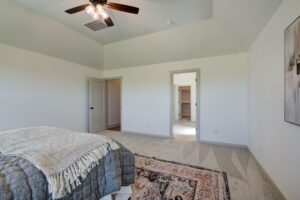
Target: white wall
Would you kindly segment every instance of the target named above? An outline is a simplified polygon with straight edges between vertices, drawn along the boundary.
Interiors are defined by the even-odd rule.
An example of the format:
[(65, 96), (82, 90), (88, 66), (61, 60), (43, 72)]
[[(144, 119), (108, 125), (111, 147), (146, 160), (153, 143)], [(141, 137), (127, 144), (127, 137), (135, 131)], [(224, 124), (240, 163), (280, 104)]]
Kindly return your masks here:
[(284, 121), (284, 31), (287, 26), (300, 15), (299, 9), (300, 7), (300, 0), (284, 0), (283, 2), (266, 26), (252, 47), (249, 52), (249, 147), (262, 165), (289, 200), (300, 200), (300, 192), (299, 188), (300, 182), (300, 157), (299, 153), (300, 141), (300, 127), (291, 124)]
[(119, 42), (104, 45), (104, 68), (108, 70), (120, 68), (147, 65), (166, 62), (171, 62), (183, 60), (214, 56), (244, 52), (245, 50), (236, 39), (229, 33), (225, 31), (221, 26), (211, 19), (170, 29), (163, 31), (126, 40)]
[(120, 113), (121, 107), (121, 81), (118, 79), (114, 79), (112, 80), (108, 80), (107, 83), (107, 125), (108, 127), (112, 127), (118, 125), (120, 125), (121, 121), (121, 111)]
[[(0, 43), (4, 43), (10, 45), (44, 54), (61, 59), (66, 60), (86, 66), (90, 66), (98, 69), (103, 67), (103, 60), (102, 45), (67, 27), (57, 21), (38, 12), (30, 9), (27, 9), (21, 5), (17, 1), (5, 0), (0, 0)], [(61, 14), (63, 14), (62, 10)]]
[(174, 109), (175, 119), (177, 120), (179, 119), (179, 115), (178, 92), (178, 87), (181, 86), (190, 86), (191, 88), (191, 121), (196, 122), (196, 73), (182, 73), (180, 74), (174, 74), (173, 80), (174, 82), (172, 83), (176, 86), (176, 90), (174, 91), (174, 95), (177, 96), (177, 97), (174, 103), (175, 105), (175, 111)]
[(174, 70), (194, 68), (200, 68), (201, 72), (201, 88), (200, 90), (201, 100), (199, 109), (201, 113), (201, 139), (209, 141), (246, 145), (247, 133), (247, 122), (246, 118), (247, 114), (247, 93), (246, 54), (235, 54), (223, 56), (166, 63), (115, 70), (107, 71), (103, 72), (104, 77), (122, 77), (122, 93), (123, 97), (122, 108), (122, 122), (123, 130), (144, 133), (148, 133), (163, 136), (169, 136), (170, 130), (170, 76), (170, 72)]
[(24, 127), (46, 125), (72, 129), (82, 131), (87, 131), (88, 119), (88, 77), (101, 77), (101, 72), (98, 70), (51, 57), (29, 51), (6, 45), (0, 43), (0, 131)]

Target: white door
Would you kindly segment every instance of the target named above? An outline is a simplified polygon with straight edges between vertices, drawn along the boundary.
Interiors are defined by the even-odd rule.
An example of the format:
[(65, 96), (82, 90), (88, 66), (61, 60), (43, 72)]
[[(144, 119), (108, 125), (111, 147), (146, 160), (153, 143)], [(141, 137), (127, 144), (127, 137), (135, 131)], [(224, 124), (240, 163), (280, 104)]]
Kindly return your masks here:
[(104, 80), (92, 78), (89, 81), (89, 132), (92, 133), (97, 133), (106, 129), (105, 106), (105, 99), (106, 101), (105, 93), (106, 95), (105, 89), (106, 81)]

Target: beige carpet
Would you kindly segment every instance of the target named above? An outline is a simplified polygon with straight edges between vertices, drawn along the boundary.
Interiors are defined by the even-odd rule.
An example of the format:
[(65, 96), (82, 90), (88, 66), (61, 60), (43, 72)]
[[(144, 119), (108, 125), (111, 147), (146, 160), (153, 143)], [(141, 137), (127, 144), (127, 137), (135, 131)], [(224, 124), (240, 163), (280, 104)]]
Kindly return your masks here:
[(196, 124), (187, 119), (181, 119), (181, 120), (173, 122), (173, 132), (174, 138), (179, 139), (184, 139), (190, 141), (196, 141)]
[(115, 139), (123, 144), (132, 151), (138, 154), (157, 158), (165, 160), (178, 162), (226, 172), (227, 174), (229, 184), (231, 199), (234, 200), (279, 200), (283, 199), (280, 194), (262, 172), (255, 160), (248, 151), (248, 149), (227, 147), (207, 144), (200, 144), (194, 141), (188, 141), (168, 139), (162, 139), (130, 134), (121, 134), (120, 132), (110, 131), (105, 131), (101, 133)]

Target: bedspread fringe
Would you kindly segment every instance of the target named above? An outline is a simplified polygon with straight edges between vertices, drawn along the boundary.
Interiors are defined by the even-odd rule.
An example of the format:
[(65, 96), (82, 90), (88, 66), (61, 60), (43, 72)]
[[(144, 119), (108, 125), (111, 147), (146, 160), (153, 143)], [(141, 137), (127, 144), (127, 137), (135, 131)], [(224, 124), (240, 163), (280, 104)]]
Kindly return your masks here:
[(49, 187), (49, 192), (52, 193), (52, 198), (57, 199), (61, 198), (72, 192), (76, 187), (78, 187), (87, 176), (92, 169), (98, 165), (100, 160), (111, 150), (116, 150), (120, 147), (114, 142), (110, 143), (106, 143), (99, 146), (82, 156), (74, 163), (64, 170), (59, 173), (53, 175), (47, 176)]

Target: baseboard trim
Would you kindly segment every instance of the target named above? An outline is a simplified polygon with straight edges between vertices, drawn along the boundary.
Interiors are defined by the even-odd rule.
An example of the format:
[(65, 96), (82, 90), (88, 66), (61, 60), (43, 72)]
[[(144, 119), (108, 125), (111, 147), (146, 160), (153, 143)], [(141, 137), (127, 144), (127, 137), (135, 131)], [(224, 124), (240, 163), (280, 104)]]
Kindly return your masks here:
[(108, 126), (107, 124), (107, 129), (109, 129), (117, 127), (121, 125), (120, 123), (112, 125)]
[(204, 144), (218, 145), (220, 146), (231, 147), (244, 149), (248, 149), (247, 145), (234, 144), (230, 143), (225, 143), (212, 141), (204, 140), (199, 140), (200, 145), (201, 143)]
[(156, 138), (167, 139), (171, 139), (169, 138), (171, 137), (167, 136), (158, 135), (150, 133), (137, 132), (125, 130), (122, 130), (121, 133), (124, 134), (135, 135), (140, 136), (144, 136)]
[(256, 157), (249, 147), (247, 145), (247, 148), (250, 153), (254, 159), (255, 161), (258, 165), (264, 175), (269, 179), (271, 183), (279, 193), (280, 194), (282, 199), (284, 200), (288, 200), (287, 199), (280, 189), (279, 188), (273, 179), (261, 164)]

